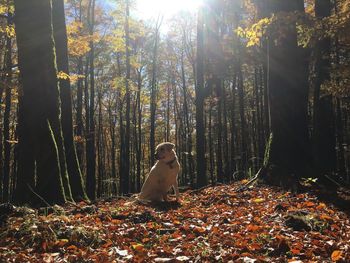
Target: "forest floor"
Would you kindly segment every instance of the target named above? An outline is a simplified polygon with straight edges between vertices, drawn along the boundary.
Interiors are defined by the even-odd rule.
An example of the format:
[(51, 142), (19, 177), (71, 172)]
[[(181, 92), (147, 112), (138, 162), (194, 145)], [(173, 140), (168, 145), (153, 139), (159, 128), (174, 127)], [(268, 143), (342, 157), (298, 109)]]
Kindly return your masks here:
[(62, 206), (55, 206), (49, 209), (34, 210), (22, 207), (10, 208), (7, 217), (3, 213), (0, 231), (0, 262), (231, 262), (350, 262), (350, 214), (339, 210), (331, 204), (321, 202), (316, 196), (308, 193), (294, 194), (276, 188), (265, 186), (256, 186), (240, 192), (235, 191), (242, 182), (230, 185), (224, 185), (206, 188), (199, 191), (188, 191), (182, 194), (181, 204), (175, 202), (154, 206), (146, 206), (134, 203), (124, 199), (112, 199), (98, 201), (92, 204), (81, 203)]

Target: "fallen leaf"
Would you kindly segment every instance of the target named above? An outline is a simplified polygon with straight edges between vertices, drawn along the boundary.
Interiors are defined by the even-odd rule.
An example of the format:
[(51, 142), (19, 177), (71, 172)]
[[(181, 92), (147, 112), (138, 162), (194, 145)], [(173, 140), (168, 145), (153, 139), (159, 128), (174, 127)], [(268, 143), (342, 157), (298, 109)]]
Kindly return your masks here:
[(185, 256), (180, 256), (176, 257), (176, 260), (182, 262), (188, 261), (191, 259), (189, 257)]
[(332, 252), (331, 257), (332, 261), (336, 261), (335, 262), (340, 260), (342, 257), (342, 252), (338, 250), (336, 250)]
[(257, 203), (261, 203), (265, 201), (265, 199), (263, 198), (256, 198), (258, 199), (254, 199), (253, 202)]
[(156, 258), (155, 257), (154, 262), (169, 262), (174, 260), (171, 258)]

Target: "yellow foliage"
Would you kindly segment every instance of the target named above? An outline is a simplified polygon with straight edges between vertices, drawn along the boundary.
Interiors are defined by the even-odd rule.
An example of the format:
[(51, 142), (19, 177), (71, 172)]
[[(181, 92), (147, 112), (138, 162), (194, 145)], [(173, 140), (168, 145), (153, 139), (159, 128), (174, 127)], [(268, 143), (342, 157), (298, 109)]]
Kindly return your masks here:
[(73, 21), (73, 22), (67, 25), (68, 46), (69, 54), (69, 55), (73, 56), (80, 57), (84, 55), (90, 51), (90, 43), (94, 38), (95, 37), (88, 34), (88, 33), (84, 31), (84, 27), (82, 23), (77, 21)]
[(8, 8), (6, 5), (0, 5), (0, 14), (7, 14)]
[(70, 75), (62, 71), (61, 71), (57, 73), (57, 78), (60, 80), (68, 80), (73, 84), (80, 79), (85, 78), (85, 76), (84, 75), (72, 74)]
[(249, 47), (257, 45), (259, 45), (261, 37), (265, 35), (268, 27), (271, 23), (272, 22), (272, 18), (263, 18), (256, 23), (251, 26), (250, 28), (244, 29), (241, 27), (239, 27), (233, 31), (239, 36), (239, 37), (247, 39), (247, 43), (246, 46)]
[(57, 78), (63, 80), (70, 80), (70, 78), (69, 74), (66, 73), (62, 71), (59, 71), (57, 74)]
[(5, 26), (0, 28), (0, 32), (1, 34), (5, 34), (6, 36), (11, 38), (14, 37), (15, 37), (15, 30), (14, 26)]

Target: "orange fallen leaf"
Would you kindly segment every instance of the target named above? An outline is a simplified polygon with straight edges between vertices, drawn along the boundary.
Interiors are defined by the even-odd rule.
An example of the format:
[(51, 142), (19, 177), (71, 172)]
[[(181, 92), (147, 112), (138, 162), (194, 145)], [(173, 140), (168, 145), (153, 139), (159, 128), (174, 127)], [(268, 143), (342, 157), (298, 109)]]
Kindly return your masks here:
[(337, 261), (341, 259), (342, 257), (342, 252), (338, 250), (335, 250), (331, 255), (331, 260), (336, 262)]
[(304, 203), (304, 206), (308, 207), (312, 207), (316, 205), (316, 204), (310, 201), (308, 201)]
[(104, 248), (108, 248), (112, 246), (113, 244), (114, 243), (110, 240), (109, 240), (103, 245), (101, 246)]
[(322, 203), (321, 203), (315, 208), (319, 210), (326, 208), (326, 204)]
[(290, 250), (292, 254), (297, 255), (298, 255), (302, 252), (298, 249), (292, 249)]
[(249, 246), (251, 249), (252, 250), (259, 250), (263, 247), (261, 245), (257, 243), (254, 243)]
[(61, 247), (62, 247), (70, 241), (67, 239), (60, 239), (56, 241), (55, 244), (56, 246)]
[(132, 248), (137, 251), (142, 251), (144, 247), (144, 245), (139, 243), (135, 244), (134, 245), (133, 243)]
[(78, 249), (75, 245), (71, 245), (67, 247), (67, 250), (77, 250)]
[(254, 232), (260, 229), (260, 227), (256, 225), (249, 224), (247, 227), (247, 230), (250, 231)]
[(323, 215), (320, 215), (320, 219), (324, 220), (333, 221), (333, 218), (325, 214), (321, 214)]

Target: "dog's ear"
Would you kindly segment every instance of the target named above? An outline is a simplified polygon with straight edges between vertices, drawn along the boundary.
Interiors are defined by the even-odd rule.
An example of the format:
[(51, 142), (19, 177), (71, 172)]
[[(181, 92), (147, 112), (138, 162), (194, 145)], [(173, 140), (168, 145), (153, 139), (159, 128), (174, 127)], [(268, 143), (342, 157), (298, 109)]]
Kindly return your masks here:
[(167, 143), (168, 152), (169, 151), (170, 151), (174, 149), (175, 148), (175, 144), (171, 143)]

